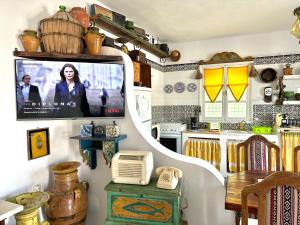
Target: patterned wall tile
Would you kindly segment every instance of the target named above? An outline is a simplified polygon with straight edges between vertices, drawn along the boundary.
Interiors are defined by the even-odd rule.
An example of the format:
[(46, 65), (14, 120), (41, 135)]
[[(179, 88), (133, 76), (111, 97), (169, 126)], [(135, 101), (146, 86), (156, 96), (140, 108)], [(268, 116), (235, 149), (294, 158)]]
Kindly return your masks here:
[(162, 106), (152, 106), (152, 122), (154, 123), (167, 122), (183, 122), (188, 124), (190, 121), (190, 117), (194, 117), (200, 110), (200, 106), (194, 105), (164, 105)]
[(287, 118), (292, 119), (300, 119), (300, 105), (284, 105), (280, 106), (268, 105), (253, 105), (253, 121), (254, 119), (256, 125), (259, 125), (260, 123), (273, 125), (275, 120), (276, 113), (282, 113), (286, 114)]
[[(287, 63), (291, 63), (300, 62), (300, 54), (291, 54), (289, 55), (276, 55), (272, 56), (256, 57), (254, 59), (254, 65), (272, 64)], [(198, 63), (187, 63), (183, 64), (163, 65), (155, 62), (148, 59), (147, 58), (147, 63), (151, 65), (151, 67), (158, 70), (162, 72), (186, 71), (189, 70), (196, 70), (199, 65)]]

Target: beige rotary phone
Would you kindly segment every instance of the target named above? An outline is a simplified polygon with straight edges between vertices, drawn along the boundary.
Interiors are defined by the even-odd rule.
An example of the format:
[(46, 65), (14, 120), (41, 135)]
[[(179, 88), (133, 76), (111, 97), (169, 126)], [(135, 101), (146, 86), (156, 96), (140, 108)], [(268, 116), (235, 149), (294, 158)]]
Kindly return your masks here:
[(159, 180), (158, 178), (157, 186), (158, 188), (169, 189), (175, 189), (177, 185), (178, 181), (178, 178), (181, 178), (183, 175), (182, 171), (176, 168), (172, 167), (158, 167), (156, 170), (156, 174), (159, 175)]

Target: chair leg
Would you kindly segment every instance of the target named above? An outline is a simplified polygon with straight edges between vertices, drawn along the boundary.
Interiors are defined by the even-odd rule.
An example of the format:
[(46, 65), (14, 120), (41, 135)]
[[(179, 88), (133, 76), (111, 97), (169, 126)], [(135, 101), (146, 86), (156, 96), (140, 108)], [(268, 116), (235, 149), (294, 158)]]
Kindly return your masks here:
[(235, 223), (236, 225), (240, 225), (241, 212), (237, 211), (235, 213)]

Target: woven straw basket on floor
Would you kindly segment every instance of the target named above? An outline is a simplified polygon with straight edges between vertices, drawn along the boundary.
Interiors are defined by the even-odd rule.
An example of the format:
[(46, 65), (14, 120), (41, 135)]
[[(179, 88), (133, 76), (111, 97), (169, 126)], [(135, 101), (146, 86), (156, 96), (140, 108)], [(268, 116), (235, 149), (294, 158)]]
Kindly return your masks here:
[(60, 10), (52, 16), (48, 18), (41, 20), (39, 28), (43, 45), (46, 52), (51, 53), (77, 54), (82, 52), (83, 48), (83, 38), (84, 27), (72, 17), (69, 13), (64, 10), (67, 9), (63, 6), (59, 6)]

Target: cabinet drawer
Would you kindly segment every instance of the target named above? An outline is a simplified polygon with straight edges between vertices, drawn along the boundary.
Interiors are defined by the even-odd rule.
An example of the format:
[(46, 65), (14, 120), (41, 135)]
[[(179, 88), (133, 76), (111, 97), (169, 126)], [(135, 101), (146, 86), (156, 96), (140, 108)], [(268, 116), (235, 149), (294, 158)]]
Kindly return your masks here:
[(130, 221), (143, 224), (151, 224), (155, 225), (162, 224), (166, 225), (169, 224), (179, 224), (179, 198), (171, 199), (167, 199), (162, 197), (154, 196), (133, 195), (123, 194), (108, 193), (108, 209), (109, 211), (108, 216), (108, 220), (111, 221), (127, 222)]

